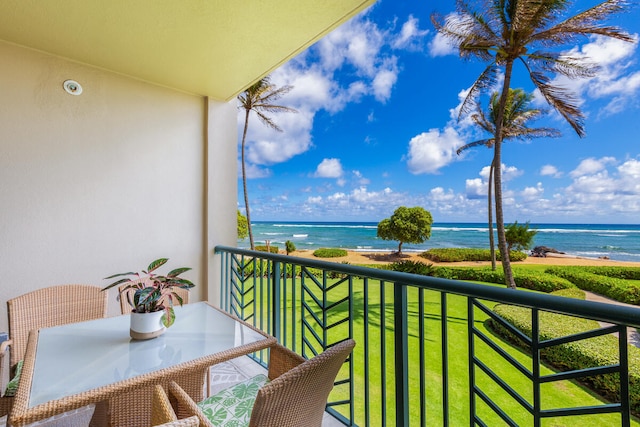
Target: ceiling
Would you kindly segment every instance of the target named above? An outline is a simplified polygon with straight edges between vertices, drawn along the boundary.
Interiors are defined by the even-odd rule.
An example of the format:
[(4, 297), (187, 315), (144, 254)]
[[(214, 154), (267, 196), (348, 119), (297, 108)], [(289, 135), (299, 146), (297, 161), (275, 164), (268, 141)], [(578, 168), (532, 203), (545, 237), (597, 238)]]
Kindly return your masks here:
[(250, 85), (312, 44), (332, 29), (375, 2), (375, 0), (1, 0), (0, 5), (0, 39), (23, 46), (167, 87), (224, 101), (232, 99)]

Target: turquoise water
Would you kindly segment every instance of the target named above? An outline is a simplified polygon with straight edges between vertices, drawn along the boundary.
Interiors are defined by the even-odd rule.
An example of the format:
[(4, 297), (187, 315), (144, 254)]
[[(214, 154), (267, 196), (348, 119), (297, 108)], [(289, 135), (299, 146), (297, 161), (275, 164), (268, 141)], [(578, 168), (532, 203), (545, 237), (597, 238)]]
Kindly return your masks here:
[[(254, 242), (259, 245), (268, 241), (284, 250), (284, 243), (289, 239), (295, 244), (297, 249), (316, 249), (321, 247), (342, 248), (349, 250), (373, 252), (377, 251), (384, 252), (397, 250), (397, 242), (387, 241), (377, 238), (377, 223), (331, 222), (253, 222)], [(613, 260), (640, 262), (640, 225), (534, 224), (530, 225), (539, 231), (534, 238), (534, 246), (544, 245), (575, 256), (596, 258), (606, 256)], [(403, 251), (412, 252), (421, 252), (430, 248), (465, 247), (488, 248), (488, 228), (486, 224), (474, 223), (433, 223), (431, 238), (423, 244), (403, 244)], [(237, 241), (240, 248), (249, 248), (249, 238)]]

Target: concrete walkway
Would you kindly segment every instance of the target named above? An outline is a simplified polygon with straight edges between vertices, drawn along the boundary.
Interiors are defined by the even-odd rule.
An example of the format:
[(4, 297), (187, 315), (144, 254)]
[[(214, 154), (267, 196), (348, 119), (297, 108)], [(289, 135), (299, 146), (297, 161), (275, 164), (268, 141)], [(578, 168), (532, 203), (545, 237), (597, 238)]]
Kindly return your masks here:
[[(601, 302), (610, 304), (630, 307), (635, 308), (640, 308), (640, 307), (610, 299), (601, 295), (593, 293), (588, 291), (584, 291), (586, 300), (591, 301)], [(640, 347), (640, 335), (637, 329), (629, 327), (627, 330), (628, 343), (636, 347)], [(612, 325), (604, 322), (599, 322), (602, 327), (608, 326)]]

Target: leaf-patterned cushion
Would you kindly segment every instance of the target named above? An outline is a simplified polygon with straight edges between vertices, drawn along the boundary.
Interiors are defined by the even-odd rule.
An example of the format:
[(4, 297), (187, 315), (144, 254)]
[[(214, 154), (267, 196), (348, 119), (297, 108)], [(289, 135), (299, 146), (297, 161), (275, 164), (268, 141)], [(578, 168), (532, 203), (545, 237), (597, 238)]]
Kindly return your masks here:
[(21, 359), (16, 365), (15, 375), (7, 384), (6, 390), (4, 395), (10, 397), (15, 396), (18, 386), (21, 374), (23, 362)]
[(215, 426), (226, 427), (241, 427), (248, 426), (255, 399), (260, 388), (269, 381), (265, 375), (257, 375), (243, 382), (237, 384), (221, 391), (209, 397), (198, 404), (204, 414)]

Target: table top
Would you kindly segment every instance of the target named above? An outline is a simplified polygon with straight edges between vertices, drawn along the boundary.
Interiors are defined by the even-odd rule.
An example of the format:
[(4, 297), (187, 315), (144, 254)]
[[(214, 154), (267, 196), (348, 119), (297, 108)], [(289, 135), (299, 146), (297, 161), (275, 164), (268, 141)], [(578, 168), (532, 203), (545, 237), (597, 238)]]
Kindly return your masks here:
[[(210, 365), (271, 346), (277, 341), (270, 336), (204, 302), (175, 307), (176, 321), (162, 336), (148, 340), (140, 341), (132, 340), (129, 335), (129, 315), (106, 318), (42, 329), (31, 332), (20, 385), (14, 407), (13, 422), (20, 421), (21, 411), (28, 412), (40, 406), (58, 405), (59, 409), (77, 407), (85, 401), (99, 401), (113, 394), (120, 384), (123, 392), (132, 386), (152, 383), (154, 379), (179, 370)], [(78, 404), (68, 404), (68, 397), (79, 395)]]

